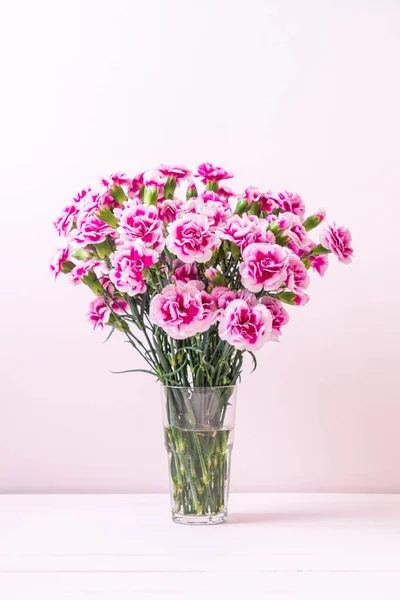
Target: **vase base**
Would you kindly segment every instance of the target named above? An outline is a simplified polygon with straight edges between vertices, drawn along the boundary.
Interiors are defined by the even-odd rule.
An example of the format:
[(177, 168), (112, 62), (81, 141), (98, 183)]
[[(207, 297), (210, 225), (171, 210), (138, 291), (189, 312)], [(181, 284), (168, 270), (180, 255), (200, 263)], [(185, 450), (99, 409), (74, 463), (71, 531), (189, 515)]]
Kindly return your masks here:
[(179, 513), (172, 511), (172, 518), (173, 522), (180, 524), (189, 525), (213, 525), (222, 524), (227, 518), (227, 511), (226, 509), (220, 513), (209, 515), (187, 515)]

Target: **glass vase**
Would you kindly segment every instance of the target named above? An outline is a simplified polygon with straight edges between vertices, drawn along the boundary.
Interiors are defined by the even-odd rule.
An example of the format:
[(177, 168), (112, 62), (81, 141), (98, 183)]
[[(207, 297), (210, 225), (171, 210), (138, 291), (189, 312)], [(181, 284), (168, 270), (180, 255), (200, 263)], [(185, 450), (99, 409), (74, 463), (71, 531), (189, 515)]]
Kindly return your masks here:
[(231, 455), (233, 445), (236, 397), (236, 385), (213, 387), (196, 387), (162, 386), (162, 393), (164, 436), (169, 462), (169, 474), (173, 521), (183, 524), (197, 525), (222, 523), (227, 517)]

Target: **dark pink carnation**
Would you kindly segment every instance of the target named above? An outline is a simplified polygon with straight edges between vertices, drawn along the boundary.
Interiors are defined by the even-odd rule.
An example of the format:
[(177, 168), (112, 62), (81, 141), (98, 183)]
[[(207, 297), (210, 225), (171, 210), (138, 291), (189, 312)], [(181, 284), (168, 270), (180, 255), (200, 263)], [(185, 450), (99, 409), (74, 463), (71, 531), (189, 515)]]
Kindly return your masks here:
[(301, 305), (308, 303), (309, 298), (304, 291), (309, 286), (309, 278), (307, 270), (304, 264), (298, 256), (294, 254), (292, 254), (289, 259), (287, 266), (287, 271), (286, 286), (288, 289), (296, 294), (295, 303)]
[(304, 203), (302, 199), (298, 194), (286, 191), (278, 193), (272, 196), (278, 208), (283, 212), (290, 212), (297, 215), (303, 220), (305, 213), (305, 207)]
[(70, 280), (73, 285), (77, 285), (81, 283), (82, 277), (86, 276), (97, 267), (101, 264), (98, 260), (93, 259), (89, 259), (89, 260), (78, 263), (72, 270), (69, 274)]
[(171, 278), (176, 282), (186, 283), (193, 280), (197, 280), (198, 275), (198, 271), (196, 263), (183, 263), (178, 260), (174, 260), (172, 266), (174, 270), (173, 274)]
[(296, 215), (289, 212), (279, 214), (276, 218), (272, 217), (279, 229), (283, 230), (284, 235), (289, 238), (288, 248), (298, 254), (308, 243), (306, 230), (303, 226), (300, 218)]
[(327, 255), (321, 255), (317, 256), (309, 256), (308, 258), (310, 262), (311, 266), (321, 277), (325, 274), (329, 264), (328, 257)]
[(222, 167), (216, 166), (206, 162), (198, 166), (195, 176), (201, 178), (202, 183), (206, 184), (208, 182), (218, 182), (222, 180), (233, 178), (233, 174), (228, 172)]
[(337, 257), (339, 261), (347, 264), (352, 261), (353, 250), (351, 246), (352, 238), (349, 229), (342, 226), (338, 227), (334, 224), (333, 226), (329, 226), (321, 232), (320, 237), (321, 245), (330, 250)]
[(99, 219), (95, 214), (89, 214), (86, 219), (80, 222), (78, 236), (84, 243), (89, 244), (95, 244), (103, 242), (107, 237), (114, 232), (113, 228)]
[(192, 172), (184, 166), (180, 165), (174, 165), (170, 166), (166, 165), (160, 165), (159, 169), (160, 173), (166, 177), (174, 178), (178, 181), (185, 179), (191, 176)]
[(230, 302), (234, 300), (237, 296), (235, 291), (228, 288), (224, 286), (217, 286), (212, 289), (211, 294), (216, 304), (219, 309), (225, 309)]
[(178, 198), (168, 199), (163, 198), (157, 202), (158, 215), (164, 224), (168, 224), (174, 221), (180, 213), (184, 204), (182, 200)]
[(121, 299), (107, 301), (107, 304), (102, 297), (97, 297), (90, 303), (87, 317), (89, 322), (91, 323), (93, 331), (97, 329), (103, 329), (108, 323), (112, 313), (123, 314), (128, 308), (128, 303)]

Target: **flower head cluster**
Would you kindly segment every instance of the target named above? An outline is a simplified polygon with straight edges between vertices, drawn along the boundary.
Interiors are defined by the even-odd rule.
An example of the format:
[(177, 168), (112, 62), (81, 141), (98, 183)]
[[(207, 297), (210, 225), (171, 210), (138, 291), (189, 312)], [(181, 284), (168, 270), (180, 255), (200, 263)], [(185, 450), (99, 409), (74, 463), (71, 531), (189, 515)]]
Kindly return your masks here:
[[(96, 294), (90, 305), (88, 318), (94, 330), (112, 324), (126, 332), (133, 323), (139, 323), (142, 331), (150, 329), (155, 336), (167, 335), (170, 340), (198, 339), (206, 333), (208, 347), (216, 349), (218, 343), (224, 343), (239, 351), (259, 349), (266, 341), (278, 339), (289, 319), (284, 303), (296, 306), (308, 303), (309, 270), (313, 270), (322, 276), (326, 272), (329, 254), (334, 254), (341, 262), (348, 263), (352, 258), (351, 235), (347, 228), (330, 225), (324, 228), (317, 243), (310, 238), (310, 232), (326, 218), (322, 210), (305, 218), (305, 203), (297, 193), (264, 191), (249, 185), (241, 195), (232, 191), (223, 183), (234, 175), (220, 166), (202, 162), (194, 173), (182, 165), (162, 165), (154, 170), (142, 172), (133, 177), (118, 173), (102, 178), (98, 190), (86, 188), (80, 191), (62, 211), (53, 224), (63, 241), (50, 266), (54, 277), (64, 272), (73, 284), (84, 283)], [(183, 361), (178, 345), (171, 361)]]

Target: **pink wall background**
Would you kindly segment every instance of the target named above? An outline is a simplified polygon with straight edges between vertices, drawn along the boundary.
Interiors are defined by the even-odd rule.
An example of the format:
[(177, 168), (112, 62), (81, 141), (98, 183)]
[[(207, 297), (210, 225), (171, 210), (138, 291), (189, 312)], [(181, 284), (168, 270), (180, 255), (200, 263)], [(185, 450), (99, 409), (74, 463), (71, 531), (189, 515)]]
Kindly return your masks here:
[(240, 391), (232, 481), (233, 490), (400, 492), (399, 312), (399, 192), (400, 86), (398, 76), (400, 5), (395, 2), (262, 1), (142, 2), (83, 2), (53, 3), (39, 0), (3, 6), (0, 49), (7, 82), (0, 102), (2, 219), (1, 238), (1, 309), (0, 492), (43, 491), (159, 491), (167, 489), (167, 462), (162, 444), (159, 390), (146, 375), (111, 375), (109, 370), (141, 367), (140, 361), (117, 336), (104, 346), (102, 334), (89, 336), (85, 317), (90, 291), (69, 287), (64, 279), (55, 286), (46, 268), (58, 241), (50, 222), (78, 188), (113, 170), (135, 172), (162, 162), (183, 162), (191, 166), (208, 159), (237, 172), (235, 187), (287, 188), (301, 193), (311, 211), (325, 205), (331, 218), (352, 228), (357, 259), (350, 268), (333, 262), (325, 280), (313, 279), (309, 306), (291, 310), (291, 322), (279, 344), (271, 344), (259, 354), (259, 370), (250, 376), (247, 368)]

